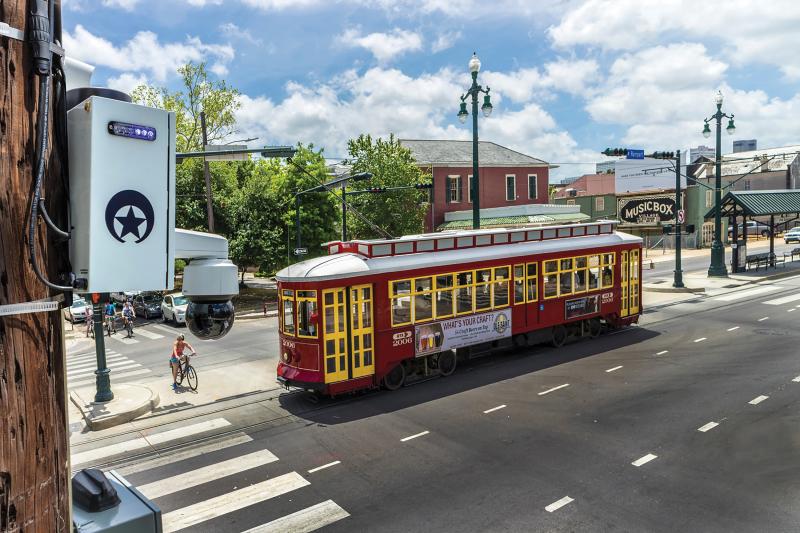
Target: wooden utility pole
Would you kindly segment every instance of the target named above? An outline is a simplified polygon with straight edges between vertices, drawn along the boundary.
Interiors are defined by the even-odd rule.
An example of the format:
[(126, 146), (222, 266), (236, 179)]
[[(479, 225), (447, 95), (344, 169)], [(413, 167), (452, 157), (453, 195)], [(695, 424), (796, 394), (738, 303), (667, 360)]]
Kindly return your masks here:
[[(215, 231), (214, 224), (213, 203), (212, 194), (213, 196), (209, 164), (205, 156), (203, 159), (203, 166), (206, 191), (207, 216), (209, 232), (213, 233)], [(205, 114), (202, 110), (200, 114), (203, 147), (203, 151), (205, 151), (208, 144), (207, 135), (207, 128)]]
[[(0, 532), (69, 532), (69, 466), (65, 382), (65, 352), (61, 310), (0, 316)], [(30, 45), (12, 38), (0, 37), (0, 312), (4, 305), (51, 299), (58, 295), (38, 280), (28, 261), (27, 230), (34, 187), (34, 171), (37, 153), (36, 133), (39, 78), (34, 72)], [(64, 158), (65, 142), (55, 142), (49, 127), (50, 142), (42, 193), (51, 218), (63, 229), (67, 224), (67, 195), (59, 162)], [(59, 273), (69, 271), (67, 244), (63, 241), (56, 241), (41, 222), (36, 233), (38, 261), (43, 273), (54, 282), (60, 282)], [(0, 0), (0, 21), (27, 34), (27, 12), (34, 8), (34, 1)], [(56, 116), (54, 103), (59, 99), (52, 91), (50, 125), (63, 119)], [(55, 16), (60, 21), (60, 1), (55, 1)], [(56, 25), (56, 37), (60, 40), (60, 25)]]

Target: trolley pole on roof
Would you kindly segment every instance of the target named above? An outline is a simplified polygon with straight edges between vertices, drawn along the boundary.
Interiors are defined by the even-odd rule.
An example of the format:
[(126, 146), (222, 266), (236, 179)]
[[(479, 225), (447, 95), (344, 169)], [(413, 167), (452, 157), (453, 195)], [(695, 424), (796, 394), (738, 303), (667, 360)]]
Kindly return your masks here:
[(490, 101), (490, 87), (483, 89), (477, 82), (477, 76), (481, 66), (480, 60), (474, 52), (469, 65), (472, 78), (472, 84), (467, 93), (461, 96), (461, 100), (460, 109), (457, 115), (461, 123), (465, 122), (468, 115), (466, 100), (471, 97), (472, 110), (473, 142), (473, 177), (471, 189), (471, 193), (473, 205), (473, 229), (480, 229), (479, 163), (478, 145), (478, 97), (480, 93), (484, 93), (484, 102), (481, 109), (485, 117), (489, 118), (493, 107)]

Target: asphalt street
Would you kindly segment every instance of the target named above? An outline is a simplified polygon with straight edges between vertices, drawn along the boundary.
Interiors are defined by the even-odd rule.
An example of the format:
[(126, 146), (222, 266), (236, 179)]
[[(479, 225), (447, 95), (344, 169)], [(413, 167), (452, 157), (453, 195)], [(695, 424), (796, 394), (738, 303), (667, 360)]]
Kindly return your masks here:
[(393, 392), (373, 392), (341, 400), (312, 403), (305, 394), (289, 393), (248, 405), (106, 436), (73, 448), (73, 468), (95, 464), (117, 469), (162, 508), (165, 531), (311, 531), (324, 526), (330, 531), (797, 531), (800, 526), (800, 446), (800, 360), (797, 353), (797, 318), (800, 314), (800, 276), (700, 297), (646, 312), (640, 325), (589, 340), (576, 340), (559, 349), (537, 347), (505, 352), (469, 362), (448, 378), (430, 380)]

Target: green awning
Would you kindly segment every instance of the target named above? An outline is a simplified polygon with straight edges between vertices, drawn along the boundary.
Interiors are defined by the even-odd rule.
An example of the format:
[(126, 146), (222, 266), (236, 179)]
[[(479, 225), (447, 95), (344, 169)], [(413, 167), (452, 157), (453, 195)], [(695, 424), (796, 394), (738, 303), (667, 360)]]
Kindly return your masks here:
[[(721, 200), (721, 216), (732, 216), (735, 210), (737, 215), (758, 216), (800, 214), (800, 190), (767, 190), (763, 191), (730, 191)], [(706, 220), (715, 216), (716, 208), (714, 207), (705, 216)]]
[[(563, 213), (561, 214), (537, 215), (525, 215), (501, 217), (487, 217), (481, 218), (481, 228), (525, 226), (535, 224), (549, 225), (552, 224), (564, 224), (588, 221), (591, 217), (582, 213)], [(445, 222), (436, 228), (440, 231), (447, 230), (472, 229), (472, 219)]]

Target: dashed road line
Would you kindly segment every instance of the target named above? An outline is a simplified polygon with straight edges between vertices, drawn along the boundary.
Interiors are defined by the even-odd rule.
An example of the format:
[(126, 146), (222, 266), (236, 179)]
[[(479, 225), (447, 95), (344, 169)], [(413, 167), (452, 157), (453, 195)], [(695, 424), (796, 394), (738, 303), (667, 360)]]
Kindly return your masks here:
[(793, 308), (791, 308), (786, 311), (788, 312), (793, 312), (797, 309)]
[(613, 372), (622, 368), (623, 368), (623, 365), (619, 365), (612, 368), (610, 368), (604, 371), (607, 373)]
[(706, 337), (702, 337), (697, 339), (696, 339), (692, 342), (697, 343), (702, 342), (708, 339)]
[(634, 466), (639, 467), (657, 458), (657, 455), (652, 454), (648, 454), (644, 456), (631, 463)]
[(502, 404), (502, 405), (497, 406), (483, 411), (484, 414), (488, 414), (490, 413), (504, 408), (508, 406), (506, 404)]
[(800, 382), (800, 376), (798, 376), (794, 378), (793, 377), (792, 382)]
[(762, 395), (761, 395), (748, 402), (748, 403), (752, 405), (756, 405), (762, 402), (767, 399), (768, 399), (768, 396)]
[(669, 350), (663, 350), (661, 351), (656, 353), (655, 355), (660, 356), (658, 355), (663, 355), (669, 352), (667, 351)]
[(719, 424), (715, 422), (710, 422), (706, 424), (697, 429), (701, 432), (706, 432), (718, 426)]
[(337, 460), (308, 470), (308, 473), (314, 473), (330, 467), (335, 466), (341, 464), (341, 460)]
[(760, 322), (765, 321), (769, 319), (768, 315), (767, 317), (763, 317), (759, 319), (758, 318), (758, 322)]
[(429, 431), (425, 430), (427, 431), (420, 432), (420, 433), (405, 437), (401, 439), (400, 438), (401, 442), (406, 442), (419, 437), (425, 436), (425, 435), (429, 434)]
[(538, 393), (539, 397), (550, 393), (555, 391), (570, 386), (568, 385), (570, 384), (566, 383)]
[(727, 331), (730, 332), (737, 330), (741, 327), (739, 326), (733, 326), (735, 327), (728, 328)]
[(550, 504), (545, 507), (546, 511), (551, 513), (568, 504), (574, 501), (574, 499), (568, 496), (565, 496), (557, 501)]

